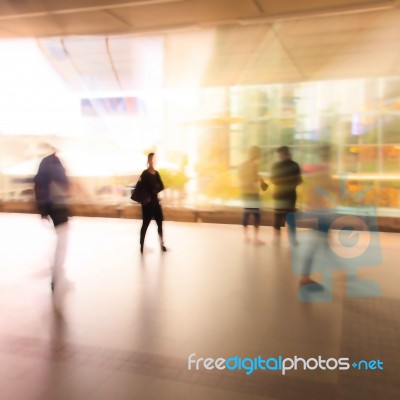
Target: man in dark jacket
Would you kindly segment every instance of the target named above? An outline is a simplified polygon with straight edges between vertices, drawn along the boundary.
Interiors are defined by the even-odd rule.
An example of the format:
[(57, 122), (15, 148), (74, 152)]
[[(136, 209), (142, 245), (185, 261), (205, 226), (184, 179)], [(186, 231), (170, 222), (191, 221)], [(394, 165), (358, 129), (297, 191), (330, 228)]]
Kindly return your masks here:
[[(280, 241), (280, 232), (281, 226), (285, 224), (287, 214), (295, 211), (296, 207), (297, 194), (296, 191), (297, 186), (302, 183), (301, 171), (299, 166), (296, 162), (292, 160), (289, 148), (286, 145), (276, 149), (280, 160), (272, 166), (271, 181), (275, 185), (274, 198), (274, 218), (275, 240)], [(292, 243), (296, 243), (295, 234), (295, 226), (291, 224), (289, 227), (289, 237)]]
[(45, 157), (41, 162), (37, 173), (34, 179), (34, 187), (37, 206), (39, 212), (43, 219), (47, 219), (53, 223), (55, 230), (57, 239), (54, 259), (52, 267), (52, 277), (51, 286), (53, 293), (58, 283), (64, 276), (63, 267), (66, 251), (67, 242), (68, 220), (69, 211), (68, 206), (69, 181), (67, 177), (66, 172), (59, 158), (57, 157), (55, 148), (51, 147), (51, 154)]

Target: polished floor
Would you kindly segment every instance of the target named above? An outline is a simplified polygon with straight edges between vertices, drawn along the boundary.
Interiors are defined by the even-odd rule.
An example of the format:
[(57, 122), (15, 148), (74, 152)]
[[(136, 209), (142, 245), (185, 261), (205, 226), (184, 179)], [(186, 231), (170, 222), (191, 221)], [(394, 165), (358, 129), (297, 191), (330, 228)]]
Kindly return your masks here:
[[(299, 302), (298, 279), (292, 269), (290, 247), (284, 234), (279, 245), (273, 244), (271, 227), (262, 227), (260, 236), (266, 243), (260, 246), (244, 242), (241, 226), (165, 222), (167, 253), (160, 253), (154, 221), (150, 226), (144, 253), (140, 254), (138, 244), (140, 220), (73, 218), (70, 223), (68, 249), (65, 268), (72, 285), (61, 301), (54, 305), (50, 289), (50, 262), (54, 245), (54, 230), (36, 215), (0, 214), (0, 355), (0, 400), (90, 400), (267, 399), (274, 400), (309, 399), (313, 400), (348, 399), (400, 399), (400, 295), (399, 234), (380, 233), (380, 244), (383, 259), (382, 264), (359, 269), (362, 277), (377, 282), (381, 290), (380, 296), (367, 298), (347, 297), (347, 271), (334, 271), (330, 301)], [(188, 370), (188, 356), (193, 353), (198, 357), (288, 357), (348, 357), (352, 359), (381, 359), (384, 363), (384, 371), (290, 370), (283, 376), (280, 371), (259, 371), (247, 376), (244, 371)]]

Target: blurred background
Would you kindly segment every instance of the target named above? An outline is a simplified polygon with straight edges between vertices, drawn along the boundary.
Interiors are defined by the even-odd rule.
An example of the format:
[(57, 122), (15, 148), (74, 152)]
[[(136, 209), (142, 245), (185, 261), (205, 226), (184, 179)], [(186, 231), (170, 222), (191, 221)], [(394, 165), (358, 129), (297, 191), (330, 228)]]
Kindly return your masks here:
[[(1, 289), (0, 316), (1, 334), (0, 399), (25, 400), (239, 399), (252, 400), (271, 399), (354, 400), (399, 399), (400, 344), (398, 241), (400, 225), (400, 0), (0, 0), (0, 283)], [(298, 251), (285, 240), (272, 242), (272, 227), (259, 229), (266, 246), (245, 244), (238, 225), (243, 217), (239, 172), (251, 146), (260, 147), (260, 173), (268, 184), (278, 146), (288, 145), (302, 169), (304, 183), (298, 187), (298, 208), (306, 209), (318, 188), (333, 204), (349, 205), (351, 217), (364, 206), (377, 207), (379, 240), (374, 229), (349, 233), (347, 224), (338, 231), (331, 258), (326, 257), (327, 238), (317, 241), (311, 231), (300, 229)], [(55, 250), (66, 247), (66, 230), (56, 232), (37, 215), (15, 214), (36, 212), (32, 180), (50, 145), (55, 147), (72, 183), (71, 210), (74, 216), (122, 217), (118, 218), (71, 218), (65, 264), (67, 294), (52, 299), (50, 270)], [(383, 359), (386, 371), (296, 371), (283, 377), (280, 372), (228, 375), (210, 371), (187, 371), (187, 358), (192, 352), (201, 357), (259, 356), (348, 357), (353, 361)], [(156, 151), (158, 169), (166, 186), (162, 200), (165, 220), (215, 222), (211, 224), (166, 223), (168, 253), (158, 251), (157, 231), (151, 227), (143, 257), (139, 250), (139, 220), (141, 208), (130, 200), (131, 189), (146, 166), (146, 153)], [(313, 277), (325, 287), (299, 302), (299, 277), (292, 268), (293, 260), (307, 264), (314, 260)], [(262, 225), (272, 224), (272, 185), (262, 196)], [(340, 248), (362, 252), (352, 258), (335, 251)], [(363, 221), (376, 221), (368, 208)], [(380, 297), (354, 298), (378, 293), (381, 287)]]
[[(15, 2), (1, 1), (0, 30), (0, 200), (3, 211), (26, 211), (31, 209), (33, 196), (31, 180), (43, 155), (43, 143), (55, 143), (73, 181), (74, 192), (73, 203), (90, 209), (97, 215), (106, 215), (115, 206), (120, 210), (131, 207), (130, 188), (146, 165), (146, 152), (155, 151), (158, 156), (158, 168), (165, 182), (164, 204), (176, 210), (235, 210), (241, 207), (237, 168), (244, 160), (249, 146), (258, 145), (261, 150), (260, 171), (267, 180), (279, 146), (286, 145), (292, 147), (293, 159), (301, 165), (305, 182), (299, 196), (299, 208), (306, 204), (309, 191), (303, 190), (328, 163), (334, 179), (346, 173), (349, 191), (354, 194), (368, 186), (368, 192), (357, 200), (361, 204), (377, 206), (379, 215), (400, 215), (400, 63), (398, 48), (400, 14), (395, 2), (329, 1), (284, 2), (281, 6), (267, 0), (226, 2), (183, 0), (128, 2), (121, 1), (112, 5), (88, 0), (75, 9), (67, 2), (21, 1)], [(272, 208), (271, 191), (263, 193), (263, 207)]]

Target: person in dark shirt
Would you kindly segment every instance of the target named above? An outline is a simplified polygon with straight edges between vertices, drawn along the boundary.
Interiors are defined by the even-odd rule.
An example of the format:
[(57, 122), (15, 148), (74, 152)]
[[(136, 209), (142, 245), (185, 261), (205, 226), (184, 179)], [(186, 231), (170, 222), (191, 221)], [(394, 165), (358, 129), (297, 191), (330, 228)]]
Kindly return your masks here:
[[(274, 198), (274, 227), (276, 235), (274, 240), (279, 241), (280, 239), (280, 232), (281, 226), (285, 224), (287, 214), (295, 211), (296, 207), (297, 194), (296, 191), (297, 186), (302, 183), (301, 171), (299, 165), (291, 159), (290, 149), (286, 146), (283, 146), (277, 149), (277, 151), (280, 160), (272, 166), (271, 180), (275, 187), (273, 198)], [(296, 244), (295, 231), (295, 226), (291, 224), (289, 227), (289, 237), (292, 242)]]
[(154, 218), (157, 224), (161, 250), (165, 252), (167, 250), (164, 244), (163, 237), (163, 214), (161, 205), (157, 194), (164, 190), (164, 186), (159, 173), (154, 169), (155, 153), (149, 153), (147, 161), (149, 167), (141, 173), (140, 181), (144, 191), (147, 195), (145, 200), (142, 204), (142, 217), (143, 221), (140, 233), (140, 251), (143, 253), (144, 242), (147, 229), (152, 219)]
[(38, 210), (42, 217), (51, 219), (53, 222), (55, 227), (68, 221), (68, 210), (67, 203), (69, 186), (69, 182), (64, 168), (60, 160), (56, 154), (56, 150), (52, 148), (52, 154), (49, 155), (43, 158), (39, 166), (38, 172), (34, 178), (34, 184), (35, 196)]
[(65, 169), (57, 155), (54, 147), (50, 146), (50, 150), (51, 154), (43, 158), (39, 166), (38, 171), (34, 179), (34, 191), (38, 211), (43, 219), (50, 221), (54, 226), (56, 237), (56, 246), (54, 259), (52, 262), (51, 287), (54, 293), (60, 283), (64, 285), (67, 281), (65, 277), (64, 268), (64, 261), (66, 253), (68, 230), (69, 209), (68, 204), (70, 184)]

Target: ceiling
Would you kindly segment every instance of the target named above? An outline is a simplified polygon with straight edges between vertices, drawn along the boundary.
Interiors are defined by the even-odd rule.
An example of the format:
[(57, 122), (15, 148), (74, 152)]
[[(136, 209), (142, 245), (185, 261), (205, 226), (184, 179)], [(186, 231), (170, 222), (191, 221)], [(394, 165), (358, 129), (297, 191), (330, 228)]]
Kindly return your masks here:
[(163, 30), (180, 29), (184, 27), (206, 27), (224, 25), (238, 25), (257, 22), (258, 19), (268, 19), (272, 21), (308, 17), (315, 15), (328, 14), (338, 15), (355, 11), (386, 9), (396, 6), (397, 2), (384, 0), (377, 1), (359, 0), (287, 0), (281, 1), (269, 0), (107, 0), (0, 0), (0, 37), (36, 37), (78, 35), (103, 35), (150, 32)]
[(43, 52), (65, 79), (76, 87), (103, 90), (126, 90), (156, 85), (159, 81), (168, 87), (249, 85), (253, 84), (361, 77), (400, 75), (400, 10), (396, 1), (334, 0), (287, 0), (278, 2), (274, 0), (135, 0), (75, 0), (0, 0), (0, 38), (36, 37)]

